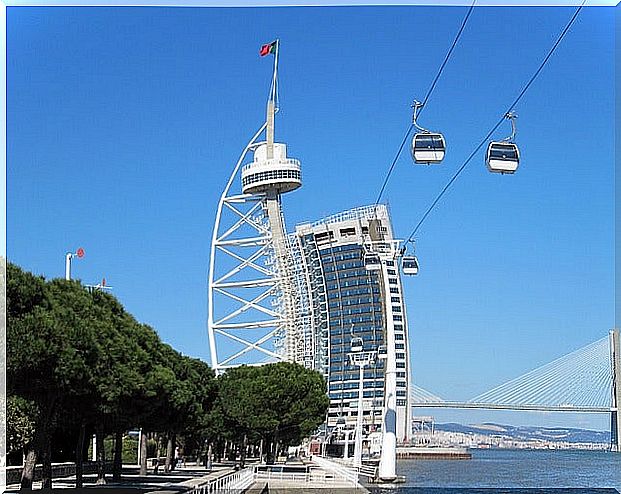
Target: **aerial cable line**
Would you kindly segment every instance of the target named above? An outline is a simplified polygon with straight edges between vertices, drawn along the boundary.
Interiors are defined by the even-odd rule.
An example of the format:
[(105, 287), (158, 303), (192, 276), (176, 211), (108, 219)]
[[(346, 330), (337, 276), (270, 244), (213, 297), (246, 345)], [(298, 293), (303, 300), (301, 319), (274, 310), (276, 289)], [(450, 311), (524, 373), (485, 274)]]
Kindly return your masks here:
[(505, 119), (507, 114), (511, 112), (527, 91), (543, 69), (573, 24), (587, 0), (583, 0), (572, 16), (543, 61), (519, 94), (509, 106), (507, 110), (499, 120), (478, 145), (445, 186), (431, 204), (406, 241), (406, 243), (412, 242), (414, 236), (427, 217), (442, 197), (462, 172), (479, 150), (488, 140)]
[[(424, 107), (432, 93), (451, 55), (459, 40), (469, 18), (475, 6), (476, 0), (473, 1), (463, 20), (459, 30), (455, 37), (451, 46), (447, 53), (443, 62), (440, 67), (440, 68), (428, 90), (418, 113), (420, 115), (424, 109)], [(378, 205), (398, 159), (411, 132), (414, 127), (414, 123), (411, 123), (408, 128), (403, 140), (398, 150), (385, 178), (379, 193), (375, 202), (375, 206)]]

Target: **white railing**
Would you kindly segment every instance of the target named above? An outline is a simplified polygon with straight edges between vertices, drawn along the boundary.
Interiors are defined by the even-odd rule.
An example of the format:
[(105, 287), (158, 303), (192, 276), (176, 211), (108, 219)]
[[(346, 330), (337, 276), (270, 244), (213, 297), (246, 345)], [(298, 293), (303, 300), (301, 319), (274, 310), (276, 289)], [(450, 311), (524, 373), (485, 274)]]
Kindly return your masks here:
[(357, 485), (359, 479), (357, 470), (355, 468), (339, 464), (326, 458), (317, 456), (313, 456), (312, 461), (322, 468), (334, 474), (335, 476), (340, 478), (349, 483)]
[(377, 467), (370, 465), (362, 465), (358, 467), (353, 466), (353, 458), (346, 459), (340, 458), (330, 458), (329, 461), (333, 462), (358, 473), (359, 476), (363, 476), (371, 478), (375, 478), (377, 475)]
[(248, 488), (256, 481), (264, 481), (277, 480), (305, 484), (311, 483), (318, 484), (346, 484), (358, 487), (358, 473), (356, 469), (337, 464), (325, 458), (313, 457), (313, 461), (320, 469), (312, 469), (305, 472), (288, 471), (284, 468), (274, 469), (269, 468), (249, 467), (220, 476), (192, 489), (186, 494), (237, 494)]
[(255, 480), (260, 480), (265, 481), (274, 480), (289, 481), (297, 483), (309, 483), (332, 484), (336, 482), (350, 483), (352, 481), (329, 471), (321, 470), (317, 470), (306, 472), (293, 472), (283, 471), (261, 470), (255, 470)]
[(329, 216), (321, 220), (319, 220), (311, 224), (312, 227), (323, 226), (321, 225), (336, 223), (349, 220), (368, 219), (387, 219), (387, 209), (385, 205), (380, 204), (378, 205), (369, 205), (356, 208)]
[(254, 473), (252, 468), (244, 468), (244, 469), (227, 474), (215, 479), (213, 479), (206, 483), (191, 490), (188, 494), (223, 494), (238, 493), (248, 488), (254, 481)]

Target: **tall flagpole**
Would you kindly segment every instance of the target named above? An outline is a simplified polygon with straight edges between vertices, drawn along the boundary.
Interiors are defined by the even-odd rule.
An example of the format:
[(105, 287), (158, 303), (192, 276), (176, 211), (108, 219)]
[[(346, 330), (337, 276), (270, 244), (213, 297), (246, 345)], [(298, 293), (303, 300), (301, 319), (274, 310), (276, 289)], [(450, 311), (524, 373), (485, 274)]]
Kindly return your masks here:
[(279, 40), (275, 40), (276, 46), (275, 54), (271, 92), (267, 106), (267, 127), (266, 132), (267, 150), (267, 159), (273, 159), (274, 129), (275, 102), (276, 98), (278, 58), (279, 52)]

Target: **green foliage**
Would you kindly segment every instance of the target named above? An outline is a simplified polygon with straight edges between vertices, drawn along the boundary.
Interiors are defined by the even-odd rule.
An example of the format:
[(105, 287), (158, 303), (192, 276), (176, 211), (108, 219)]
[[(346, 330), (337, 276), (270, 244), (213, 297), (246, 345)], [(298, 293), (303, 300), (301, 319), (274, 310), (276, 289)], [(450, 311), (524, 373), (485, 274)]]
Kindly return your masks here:
[[(71, 433), (82, 424), (91, 431), (98, 427), (108, 434), (141, 427), (143, 431), (177, 435), (189, 455), (191, 445), (200, 450), (206, 441), (217, 443), (226, 439), (241, 443), (242, 439), (257, 442), (262, 438), (270, 442), (278, 441), (282, 444), (298, 442), (323, 422), (328, 405), (325, 381), (321, 375), (296, 364), (280, 363), (257, 367), (243, 367), (232, 369), (217, 379), (208, 365), (202, 361), (184, 356), (162, 341), (151, 327), (137, 322), (112, 295), (99, 291), (90, 292), (77, 281), (55, 280), (47, 281), (7, 263), (7, 380), (9, 396), (8, 435), (9, 449), (17, 450), (35, 439), (37, 431), (44, 431), (38, 449), (43, 448), (56, 429)], [(126, 438), (123, 445), (123, 462), (136, 462), (137, 442), (136, 438)], [(111, 443), (106, 445), (107, 457), (111, 456), (113, 448)]]
[(9, 396), (7, 399), (7, 411), (6, 449), (8, 453), (22, 451), (25, 446), (32, 441), (38, 416), (38, 409), (34, 403), (18, 396)]
[[(278, 438), (281, 442), (296, 443), (309, 434), (323, 422), (329, 405), (325, 381), (320, 374), (297, 364), (281, 362), (258, 367), (240, 367), (230, 370), (219, 379), (219, 396), (218, 405), (222, 415), (221, 420), (225, 428), (234, 430), (238, 439), (244, 435), (255, 433), (267, 439)], [(220, 417), (214, 414), (215, 422)]]
[(136, 464), (138, 457), (138, 438), (128, 436), (124, 436), (123, 440), (122, 459), (123, 464)]

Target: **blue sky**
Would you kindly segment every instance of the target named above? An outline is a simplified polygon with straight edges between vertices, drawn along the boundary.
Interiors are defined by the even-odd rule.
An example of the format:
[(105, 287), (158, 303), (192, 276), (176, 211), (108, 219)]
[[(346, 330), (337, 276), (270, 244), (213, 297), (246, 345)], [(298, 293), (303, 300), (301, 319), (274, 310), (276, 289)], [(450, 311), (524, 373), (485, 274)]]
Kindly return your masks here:
[[(206, 310), (209, 246), (218, 198), (243, 147), (263, 121), (272, 61), (258, 57), (259, 46), (277, 37), (281, 39), (280, 78), (281, 111), (277, 118), (276, 136), (303, 165), (303, 188), (283, 198), (287, 226), (373, 202), (409, 122), (411, 100), (424, 98), (468, 7), (374, 7), (200, 8), (46, 8), (8, 7), (7, 12), (7, 252), (9, 260), (46, 277), (64, 276), (64, 254), (82, 245), (87, 257), (74, 263), (74, 276), (92, 284), (105, 277), (127, 309), (181, 352), (208, 360)], [(614, 9), (585, 8), (552, 59), (516, 109), (522, 163), (514, 177), (487, 173), (481, 154), (473, 160), (420, 229), (416, 239), (421, 276), (404, 279), (415, 383), (447, 398), (465, 399), (602, 337), (614, 324)], [(574, 11), (568, 7), (477, 7), (421, 118), (421, 125), (444, 132), (449, 150), (442, 166), (414, 166), (406, 152), (401, 155), (383, 198), (390, 206), (397, 237), (407, 238), (431, 201), (507, 108), (535, 70)], [(574, 417), (573, 423), (607, 428), (607, 418)], [(532, 416), (525, 421), (552, 424), (557, 416)], [(500, 127), (497, 138), (508, 136), (509, 124)]]

